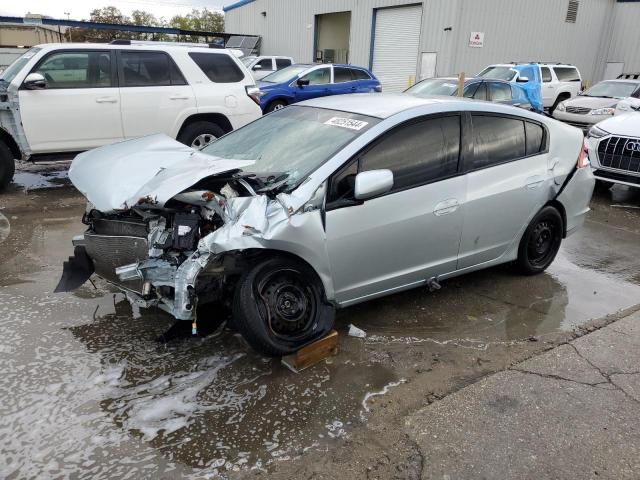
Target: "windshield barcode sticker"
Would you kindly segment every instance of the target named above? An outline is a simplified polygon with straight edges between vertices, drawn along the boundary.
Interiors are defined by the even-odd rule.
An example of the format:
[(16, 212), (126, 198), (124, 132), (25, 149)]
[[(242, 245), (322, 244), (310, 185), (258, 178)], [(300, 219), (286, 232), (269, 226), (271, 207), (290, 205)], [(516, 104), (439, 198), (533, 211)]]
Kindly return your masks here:
[(369, 123), (364, 121), (346, 118), (340, 117), (333, 117), (323, 124), (336, 126), (350, 129), (355, 130), (360, 130), (365, 127)]

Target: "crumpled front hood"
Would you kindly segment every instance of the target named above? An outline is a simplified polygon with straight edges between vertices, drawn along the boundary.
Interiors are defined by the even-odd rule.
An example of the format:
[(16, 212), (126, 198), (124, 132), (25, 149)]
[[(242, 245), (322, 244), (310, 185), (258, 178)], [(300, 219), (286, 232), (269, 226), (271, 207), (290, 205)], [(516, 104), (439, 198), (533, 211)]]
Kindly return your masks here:
[(73, 184), (99, 211), (106, 212), (125, 210), (137, 205), (160, 207), (177, 194), (192, 186), (205, 177), (249, 166), (255, 162), (223, 159), (204, 154), (180, 143), (163, 134), (157, 134), (98, 148), (82, 153), (75, 158), (69, 170), (69, 176)]

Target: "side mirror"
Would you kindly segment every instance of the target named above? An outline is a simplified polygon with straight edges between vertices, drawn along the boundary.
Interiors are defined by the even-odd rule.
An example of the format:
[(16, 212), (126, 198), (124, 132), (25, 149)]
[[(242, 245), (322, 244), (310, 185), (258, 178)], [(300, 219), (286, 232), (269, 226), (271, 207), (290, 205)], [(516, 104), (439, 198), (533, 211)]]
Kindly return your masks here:
[(394, 181), (392, 171), (387, 169), (382, 169), (378, 170), (374, 170), (358, 173), (355, 179), (355, 198), (358, 200), (364, 200), (388, 192), (393, 186)]
[(261, 65), (257, 64), (253, 66), (252, 69), (253, 70), (255, 71), (260, 70), (262, 69)]
[(27, 89), (34, 90), (41, 89), (45, 89), (47, 86), (47, 82), (44, 76), (38, 73), (30, 73), (23, 82), (23, 86)]
[(519, 77), (516, 81), (516, 82), (521, 83), (525, 83), (529, 81), (529, 78), (527, 77)]
[(307, 79), (298, 79), (296, 82), (297, 86), (299, 87), (308, 86), (310, 81)]

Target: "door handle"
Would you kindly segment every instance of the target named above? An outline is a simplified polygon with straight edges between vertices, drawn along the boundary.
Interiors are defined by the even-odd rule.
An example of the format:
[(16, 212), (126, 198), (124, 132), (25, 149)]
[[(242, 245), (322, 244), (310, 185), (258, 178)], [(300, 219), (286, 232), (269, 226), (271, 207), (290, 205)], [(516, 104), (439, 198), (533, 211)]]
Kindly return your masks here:
[(437, 204), (434, 208), (434, 214), (437, 216), (441, 216), (449, 214), (454, 212), (459, 208), (459, 203), (457, 199), (447, 199)]
[(353, 86), (352, 88), (351, 86), (351, 91), (356, 91), (357, 89), (357, 87)]
[(531, 190), (537, 188), (542, 185), (543, 181), (544, 183), (544, 178), (538, 175), (536, 175), (531, 177), (527, 178), (526, 183), (526, 188)]
[(172, 100), (185, 100), (189, 99), (189, 97), (184, 95), (173, 95), (169, 97)]
[(98, 103), (115, 103), (117, 102), (117, 98), (113, 97), (100, 97), (95, 100), (97, 104)]

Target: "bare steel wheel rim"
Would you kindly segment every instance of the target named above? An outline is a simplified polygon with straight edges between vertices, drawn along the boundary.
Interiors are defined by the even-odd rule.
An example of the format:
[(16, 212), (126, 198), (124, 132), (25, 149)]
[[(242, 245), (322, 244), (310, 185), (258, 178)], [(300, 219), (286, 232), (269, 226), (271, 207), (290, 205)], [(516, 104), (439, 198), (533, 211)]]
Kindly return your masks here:
[(266, 321), (269, 329), (274, 336), (290, 341), (294, 341), (303, 339), (313, 332), (317, 308), (316, 296), (311, 286), (297, 270), (291, 269), (279, 269), (268, 273), (256, 286), (258, 302), (258, 309), (264, 321)]
[(207, 133), (198, 135), (192, 142), (191, 145), (192, 148), (201, 149), (205, 147), (217, 139), (215, 135)]
[(530, 262), (536, 266), (545, 266), (555, 254), (560, 239), (559, 234), (559, 226), (553, 221), (546, 219), (542, 219), (537, 223), (532, 232), (528, 244), (528, 253)]

